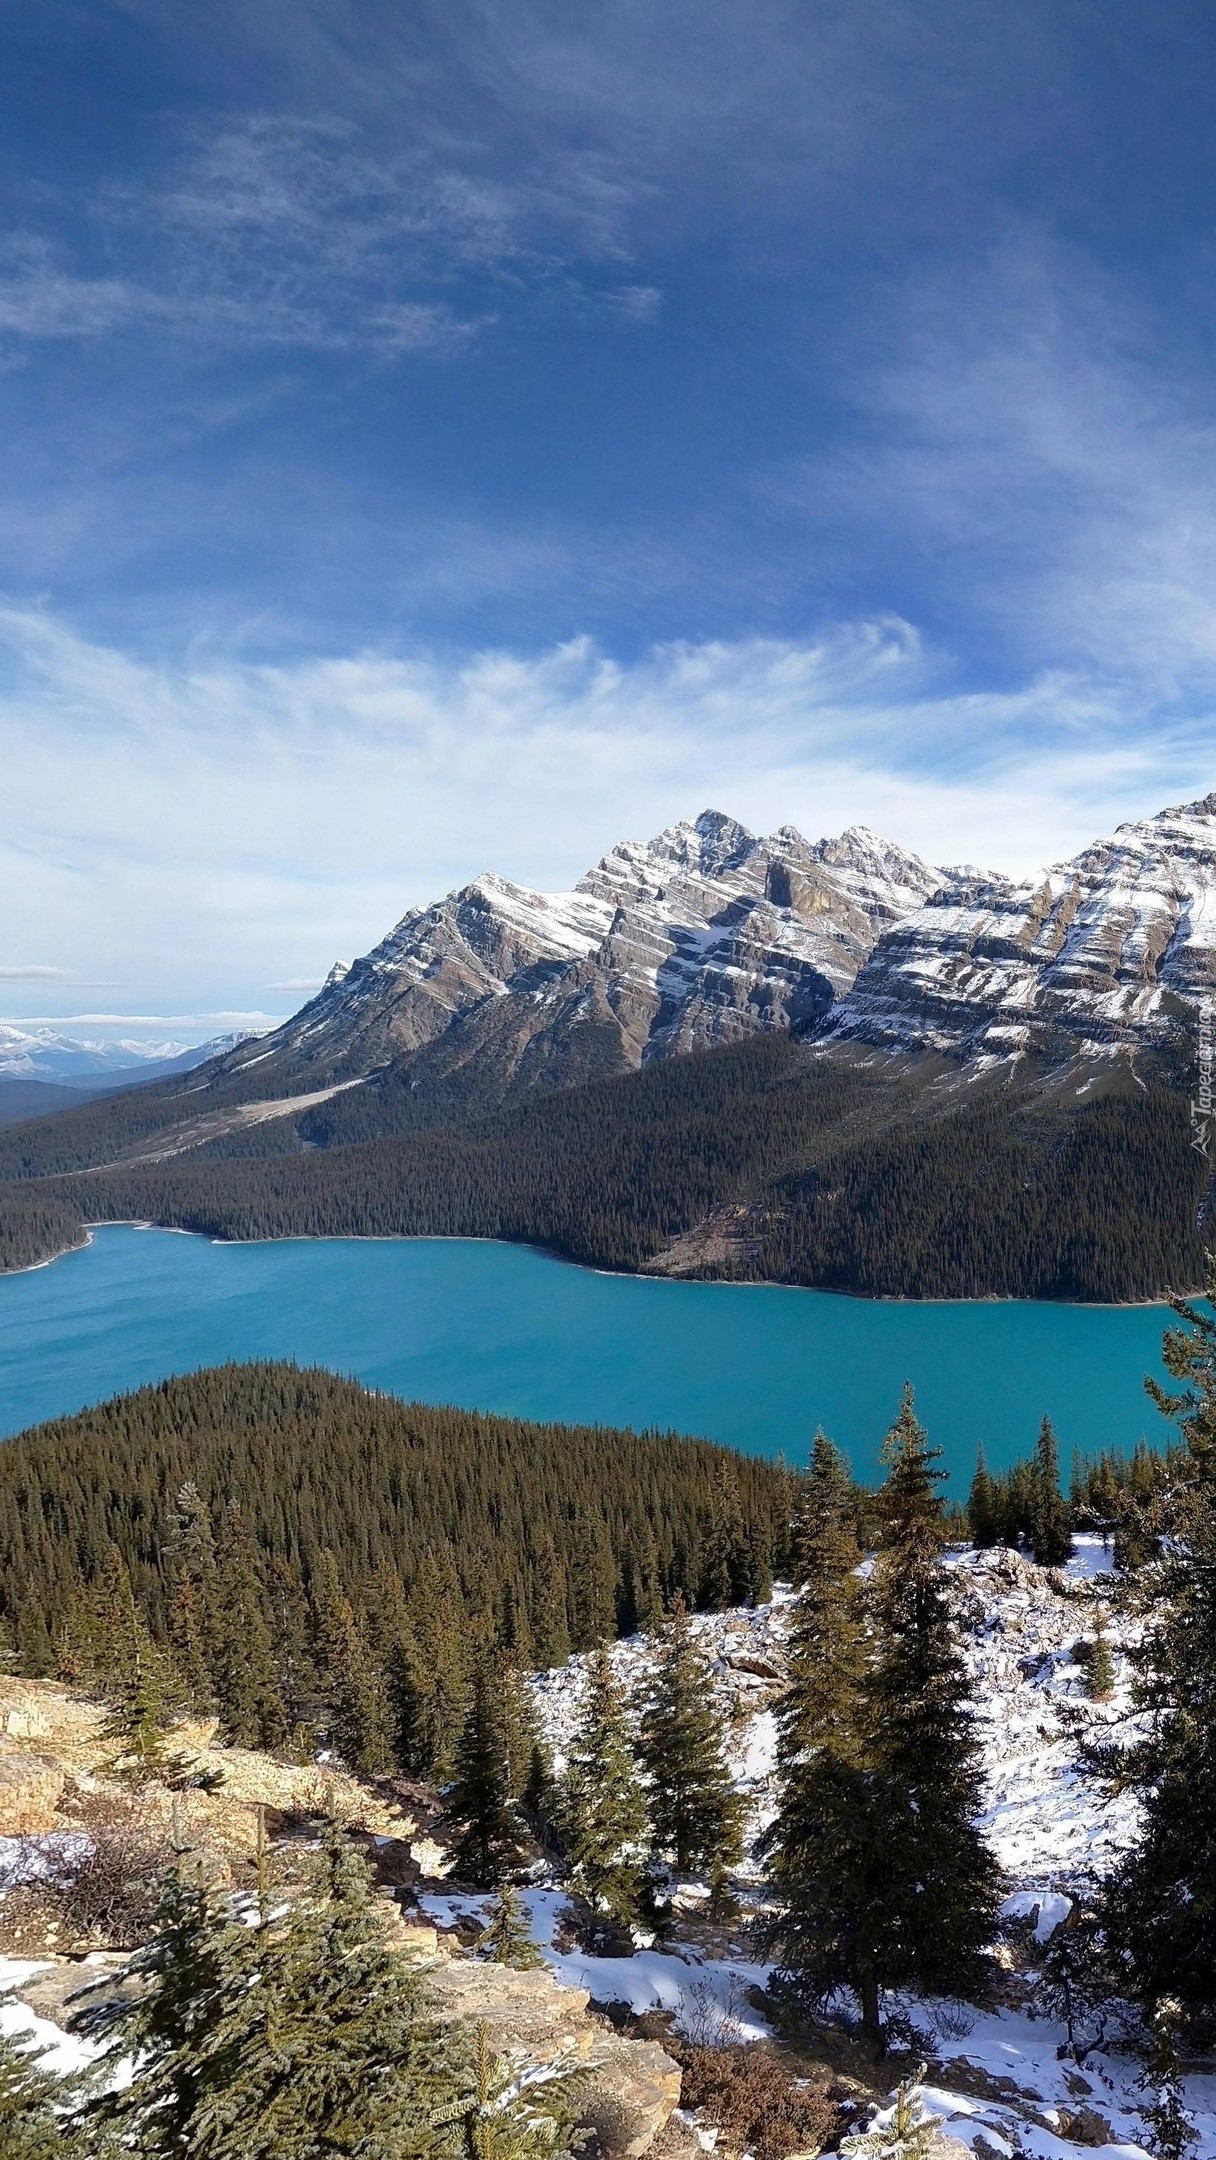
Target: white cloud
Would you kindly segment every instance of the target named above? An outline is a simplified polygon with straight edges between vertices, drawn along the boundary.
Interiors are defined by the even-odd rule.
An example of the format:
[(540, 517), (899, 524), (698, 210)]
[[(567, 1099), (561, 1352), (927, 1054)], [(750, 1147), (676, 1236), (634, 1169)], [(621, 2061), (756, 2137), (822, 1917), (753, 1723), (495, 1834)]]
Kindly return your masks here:
[(293, 983), (306, 993), (334, 960), (364, 950), (406, 909), (490, 867), (543, 888), (568, 884), (609, 845), (715, 803), (763, 830), (789, 819), (812, 836), (864, 820), (939, 861), (971, 859), (1020, 870), (1069, 851), (1119, 821), (1211, 786), (1211, 738), (1206, 726), (1176, 723), (1147, 736), (1135, 710), (1079, 675), (1044, 677), (1002, 694), (962, 691), (907, 624), (893, 620), (839, 626), (813, 642), (755, 640), (659, 646), (627, 665), (581, 639), (532, 656), (493, 651), (455, 659), (371, 652), (278, 665), (250, 665), (221, 655), (160, 669), (84, 640), (47, 613), (9, 608), (0, 617), (9, 688), (0, 701), (0, 913), (38, 920), (52, 947), (133, 997), (203, 1009)]
[(50, 965), (35, 964), (27, 965), (0, 964), (0, 981), (23, 982), (71, 982), (76, 979), (70, 970)]

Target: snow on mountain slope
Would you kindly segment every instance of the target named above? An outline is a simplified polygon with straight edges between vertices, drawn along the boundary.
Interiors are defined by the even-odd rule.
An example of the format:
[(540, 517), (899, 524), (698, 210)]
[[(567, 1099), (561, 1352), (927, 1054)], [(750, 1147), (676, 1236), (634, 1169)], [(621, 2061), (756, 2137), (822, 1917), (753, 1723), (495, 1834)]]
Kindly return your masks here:
[(1216, 794), (1131, 824), (1035, 877), (1020, 882), (968, 871), (957, 875), (881, 940), (862, 969), (832, 1031), (879, 1043), (1002, 1058), (1031, 1051), (1054, 1058), (1109, 1053), (1121, 1046), (1171, 1046), (1193, 1042), (1197, 1000), (1216, 991)]
[[(984, 2009), (908, 1998), (902, 2004), (921, 2033), (930, 2069), (923, 2096), (928, 2110), (981, 2159), (1022, 2154), (1034, 2160), (1065, 2160), (1084, 2146), (1110, 2160), (1149, 2152), (1141, 2060), (1123, 2044), (1118, 2021), (1079, 2064), (1039, 1996), (1035, 1950), (1067, 1916), (1077, 1886), (1106, 1872), (1136, 1831), (1136, 1804), (1128, 1793), (1113, 1798), (1081, 1765), (1084, 1743), (1116, 1728), (1124, 1741), (1133, 1730), (1127, 1650), (1137, 1631), (1110, 1604), (1109, 1556), (1098, 1537), (1082, 1537), (1067, 1568), (1049, 1572), (1008, 1551), (954, 1553), (949, 1561), (968, 1663), (975, 1679), (987, 1783), (984, 1823), (1008, 1880), (1007, 1916), (1027, 1923), (1026, 1954), (1000, 1985), (997, 2006)], [(696, 1936), (628, 1958), (596, 1958), (554, 1939), (561, 1892), (539, 1885), (526, 1893), (535, 1937), (555, 1972), (597, 1999), (668, 2010), (683, 2030), (704, 2031), (707, 2018), (723, 2037), (748, 2041), (768, 2031), (762, 2009), (748, 1994), (768, 1978), (739, 1927), (735, 1940), (715, 1944)], [(771, 1707), (783, 1670), (791, 1596), (780, 1590), (769, 1607), (694, 1617), (693, 1626), (712, 1664), (725, 1717), (735, 1781), (748, 1799), (748, 1851), (772, 1815), (775, 1730)], [(577, 1719), (584, 1661), (577, 1658), (535, 1680), (537, 1710), (559, 1761)], [(1093, 1634), (1097, 1610), (1103, 1610), (1116, 1666), (1116, 1692), (1107, 1704), (1089, 1700), (1074, 1645)], [(1196, 2128), (1198, 2155), (1216, 2155), (1216, 2077), (1196, 2069), (1184, 2078), (1184, 2097)], [(631, 1690), (648, 1675), (652, 1650), (643, 1636), (613, 1646), (613, 1665)], [(422, 1903), (441, 1922), (478, 1909), (479, 1900), (435, 1890)], [(745, 1902), (760, 1895), (760, 1872), (751, 1858), (736, 1881)], [(677, 1895), (677, 1908), (694, 1912), (707, 1886), (685, 1883)]]
[(722, 813), (708, 811), (643, 843), (621, 842), (568, 893), (542, 895), (488, 873), (429, 907), (413, 910), (366, 956), (334, 970), (318, 996), (257, 1051), (293, 1062), (366, 1070), (429, 1050), (439, 1068), (475, 1058), (509, 1078), (522, 1069), (624, 1070), (643, 1061), (773, 1028), (807, 1029), (818, 1023), (852, 981), (880, 933), (924, 901), (940, 881), (938, 871), (861, 827), (811, 844), (789, 826), (761, 839)]

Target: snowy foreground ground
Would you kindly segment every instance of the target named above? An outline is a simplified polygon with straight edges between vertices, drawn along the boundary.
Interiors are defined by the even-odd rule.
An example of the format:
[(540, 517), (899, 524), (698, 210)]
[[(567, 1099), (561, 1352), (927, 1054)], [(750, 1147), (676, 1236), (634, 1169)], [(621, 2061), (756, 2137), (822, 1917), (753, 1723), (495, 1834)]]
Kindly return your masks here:
[[(1110, 1703), (1089, 1702), (1072, 1647), (1093, 1634), (1097, 1610), (1110, 1604), (1109, 1561), (1099, 1540), (1081, 1538), (1069, 1567), (1048, 1575), (1015, 1555), (963, 1553), (951, 1558), (969, 1657), (976, 1680), (988, 1776), (986, 1827), (1010, 1882), (1009, 1914), (1024, 1916), (1036, 1940), (1043, 1942), (1066, 1915), (1077, 1882), (1107, 1869), (1135, 1831), (1135, 1804), (1128, 1795), (1114, 1800), (1078, 1767), (1082, 1743), (1110, 1728), (1126, 1739), (1132, 1729), (1123, 1622), (1107, 1621), (1118, 1681)], [(972, 2145), (978, 2160), (1024, 2154), (1035, 2160), (1077, 2160), (1078, 2151), (1141, 2157), (1147, 2149), (1139, 2062), (1112, 2034), (1078, 2066), (1063, 2052), (1064, 2029), (1039, 2010), (1033, 1969), (1009, 1975), (1007, 2007), (986, 2013), (953, 2003), (906, 2002), (932, 2063), (923, 2096), (950, 2135)], [(556, 1976), (601, 2001), (667, 2010), (694, 2037), (746, 2040), (767, 2037), (765, 2017), (747, 1998), (768, 1973), (748, 1956), (742, 1928), (724, 1955), (711, 1955), (684, 1941), (671, 1950), (643, 1949), (631, 1958), (599, 1958), (556, 1947), (563, 1893), (540, 1881), (525, 1892), (534, 1936)], [(749, 1846), (771, 1817), (774, 1737), (771, 1703), (781, 1672), (790, 1598), (779, 1593), (767, 1608), (700, 1617), (693, 1623), (714, 1665), (728, 1711), (733, 1772), (749, 1803)], [(34, 2030), (45, 2045), (47, 2066), (68, 2071), (91, 2051), (36, 2017), (19, 1999), (22, 1983), (37, 1967), (0, 1958), (0, 2030)], [(583, 1666), (576, 1660), (536, 1679), (537, 1706), (559, 1763), (578, 1711)], [(1216, 2075), (1191, 2075), (1184, 2089), (1201, 2156), (1216, 2158)], [(482, 1912), (485, 1901), (436, 1891), (421, 1902), (441, 1925)], [(644, 1637), (615, 1645), (613, 1659), (630, 1687), (644, 1678), (651, 1652)], [(704, 1885), (682, 1884), (677, 1906), (690, 1918), (705, 1895)], [(744, 1902), (759, 1891), (758, 1871), (745, 1864), (737, 1885)]]
[[(1066, 1915), (1079, 1878), (1105, 1872), (1136, 1829), (1131, 1796), (1113, 1799), (1077, 1765), (1081, 1744), (1108, 1728), (1125, 1738), (1132, 1731), (1124, 1627), (1112, 1616), (1108, 1622), (1117, 1675), (1116, 1693), (1107, 1704), (1089, 1702), (1072, 1646), (1092, 1635), (1098, 1606), (1109, 1607), (1110, 1563), (1099, 1538), (1080, 1538), (1069, 1567), (1049, 1575), (1014, 1555), (965, 1553), (951, 1559), (980, 1710), (988, 1779), (986, 1828), (1010, 1883), (1008, 1914), (1025, 1916), (1041, 1942)], [(1032, 2154), (1036, 2160), (1077, 2160), (1079, 2128), (1091, 2152), (1142, 2154), (1146, 2149), (1139, 2061), (1112, 2036), (1079, 2066), (1064, 2053), (1064, 2028), (1036, 2010), (1034, 1970), (1010, 1977), (1010, 2007), (983, 2013), (959, 2004), (907, 2001), (933, 2062), (924, 2100), (950, 2133), (979, 2154)], [(683, 1942), (675, 1951), (642, 1950), (632, 1958), (599, 1958), (553, 1947), (561, 1892), (538, 1886), (526, 1893), (535, 1937), (556, 1974), (601, 2001), (668, 2010), (692, 2034), (758, 2040), (769, 2028), (747, 1996), (768, 1974), (745, 1953), (709, 1958)], [(731, 1707), (731, 1756), (736, 1779), (749, 1801), (750, 1843), (771, 1817), (774, 1737), (770, 1700), (780, 1668), (790, 1599), (780, 1593), (765, 1609), (701, 1617), (694, 1623)], [(559, 1758), (576, 1716), (583, 1674), (577, 1660), (536, 1680), (537, 1707)], [(1192, 2075), (1185, 2094), (1201, 2155), (1216, 2156), (1216, 2075)], [(632, 1687), (644, 1676), (650, 1651), (637, 1637), (612, 1652), (620, 1675)], [(444, 1923), (481, 1910), (479, 1900), (434, 1893), (423, 1900), (431, 1916)], [(703, 1888), (690, 1884), (680, 1903), (693, 1906)], [(744, 1895), (756, 1874), (745, 1866), (738, 1883)]]

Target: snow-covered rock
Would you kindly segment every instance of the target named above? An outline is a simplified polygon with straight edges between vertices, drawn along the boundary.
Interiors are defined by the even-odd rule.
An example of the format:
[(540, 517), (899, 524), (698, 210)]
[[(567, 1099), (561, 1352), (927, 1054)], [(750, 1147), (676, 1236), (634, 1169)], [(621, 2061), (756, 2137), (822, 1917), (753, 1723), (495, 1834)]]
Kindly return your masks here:
[(849, 987), (879, 934), (921, 904), (940, 882), (940, 872), (861, 826), (811, 844), (789, 825), (762, 839), (720, 812), (707, 811), (644, 842), (622, 841), (566, 893), (536, 893), (489, 872), (430, 906), (410, 911), (371, 952), (330, 976), (318, 996), (268, 1041), (279, 1061), (366, 1069), (434, 1049), (428, 1072), (446, 1073), (471, 1061), (504, 1077), (615, 1070), (768, 1029), (811, 1030)]
[(1193, 1041), (1197, 1001), (1216, 992), (1216, 793), (1202, 799), (1120, 827), (1114, 835), (1027, 879), (1017, 881), (967, 869), (958, 873), (878, 943), (834, 1023), (835, 1031), (879, 1044), (944, 1050), (997, 1060), (1031, 1052), (1056, 1061), (1110, 1053), (1124, 1046), (1172, 1046)]

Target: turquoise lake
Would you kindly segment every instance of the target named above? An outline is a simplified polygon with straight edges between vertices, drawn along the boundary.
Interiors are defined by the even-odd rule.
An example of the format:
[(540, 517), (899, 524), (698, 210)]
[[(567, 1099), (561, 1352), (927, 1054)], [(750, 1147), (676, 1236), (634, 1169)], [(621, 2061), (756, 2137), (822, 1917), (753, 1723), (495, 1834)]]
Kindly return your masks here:
[(1065, 1466), (1071, 1449), (1131, 1448), (1141, 1435), (1160, 1444), (1168, 1429), (1143, 1392), (1144, 1372), (1157, 1373), (1165, 1310), (1018, 1303), (880, 1303), (780, 1287), (681, 1283), (596, 1274), (514, 1245), (458, 1241), (304, 1241), (235, 1245), (167, 1232), (114, 1226), (96, 1231), (92, 1245), (33, 1272), (0, 1278), (0, 1433), (6, 1435), (148, 1381), (230, 1359), (285, 1357), (332, 1368), (402, 1397), (557, 1420), (669, 1428), (800, 1461), (818, 1423), (848, 1452), (859, 1476), (871, 1477), (905, 1377), (915, 1384), (919, 1412), (957, 1480), (969, 1480), (981, 1439), (994, 1468), (1029, 1450), (1045, 1411), (1055, 1420)]

